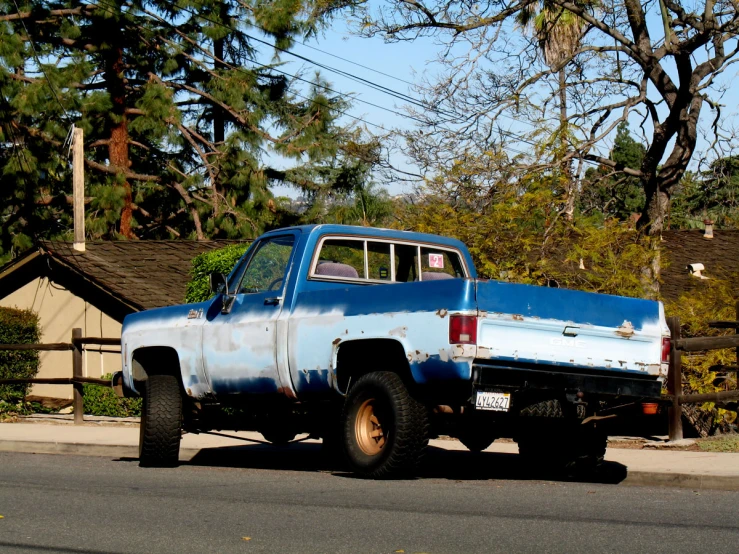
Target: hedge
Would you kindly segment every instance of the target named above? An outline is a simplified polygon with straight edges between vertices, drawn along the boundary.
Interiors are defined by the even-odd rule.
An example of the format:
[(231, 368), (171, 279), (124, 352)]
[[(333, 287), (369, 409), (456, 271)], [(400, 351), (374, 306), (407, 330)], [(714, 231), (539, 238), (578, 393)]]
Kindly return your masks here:
[[(90, 415), (98, 416), (121, 417), (140, 417), (141, 413), (141, 406), (142, 402), (141, 398), (119, 398), (111, 388), (98, 385), (88, 384), (83, 384), (84, 413)], [(112, 379), (112, 375), (109, 374), (102, 377), (108, 380)]]
[(211, 297), (209, 282), (209, 274), (216, 272), (228, 275), (248, 248), (251, 243), (238, 243), (214, 250), (209, 251), (199, 255), (192, 261), (191, 279), (187, 286), (185, 302), (190, 303), (203, 302)]
[[(37, 314), (30, 310), (0, 307), (0, 344), (19, 344), (38, 343), (40, 339), (39, 319)], [(0, 351), (0, 379), (11, 378), (33, 378), (37, 375), (39, 367), (39, 356), (38, 351)], [(10, 404), (17, 405), (23, 401), (31, 385), (0, 385), (0, 400)]]

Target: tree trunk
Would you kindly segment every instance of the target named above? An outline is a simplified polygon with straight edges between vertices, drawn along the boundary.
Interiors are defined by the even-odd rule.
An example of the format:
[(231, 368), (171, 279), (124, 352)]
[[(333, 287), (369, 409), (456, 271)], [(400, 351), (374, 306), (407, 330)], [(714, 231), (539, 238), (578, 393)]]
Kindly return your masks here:
[[(126, 93), (124, 79), (123, 49), (119, 46), (111, 48), (107, 53), (106, 57), (105, 78), (113, 107), (111, 117), (110, 141), (108, 146), (110, 166), (117, 169), (122, 173), (128, 171), (131, 165), (129, 157), (129, 137), (125, 112), (126, 104)], [(121, 185), (124, 189), (124, 205), (121, 211), (119, 233), (129, 239), (136, 238), (131, 227), (132, 221), (133, 203), (131, 185), (125, 177), (121, 176)], [(117, 32), (114, 36), (118, 36)]]
[[(644, 188), (646, 195), (646, 201), (640, 222), (640, 227), (646, 227), (650, 235), (658, 235), (662, 232), (669, 209), (671, 195), (682, 179), (694, 152), (697, 140), (697, 125), (704, 98), (698, 95), (693, 97), (689, 104), (679, 111), (679, 117), (669, 117), (662, 128), (655, 131), (654, 135), (658, 140), (654, 141), (643, 161), (642, 172), (650, 177), (644, 180)], [(671, 153), (657, 173), (657, 167), (669, 141), (676, 134), (676, 139)]]
[[(562, 171), (565, 182), (565, 217), (568, 221), (572, 221), (574, 214), (576, 195), (576, 188), (572, 172), (571, 162), (568, 160), (562, 165)], [(559, 89), (560, 111), (560, 136), (564, 145), (565, 140), (565, 133), (567, 126), (568, 115), (567, 114), (567, 103), (566, 74), (563, 66), (559, 71)], [(566, 155), (568, 149), (564, 149), (563, 155)]]

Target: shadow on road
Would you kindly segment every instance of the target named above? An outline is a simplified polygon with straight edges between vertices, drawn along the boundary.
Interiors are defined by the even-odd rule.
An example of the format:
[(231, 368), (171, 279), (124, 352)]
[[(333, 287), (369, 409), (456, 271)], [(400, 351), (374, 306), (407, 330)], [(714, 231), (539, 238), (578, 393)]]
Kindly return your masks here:
[[(542, 460), (541, 467), (530, 467), (523, 464), (518, 454), (486, 452), (476, 453), (429, 447), (427, 455), (415, 478), (420, 479), (481, 480), (546, 480), (614, 484), (623, 481), (627, 475), (627, 466), (614, 462), (607, 462), (595, 473), (573, 477), (558, 474), (546, 466), (546, 461)], [(338, 476), (354, 478), (340, 462), (325, 455), (319, 443), (297, 443), (280, 446), (260, 444), (203, 449), (188, 461), (180, 462), (184, 466), (202, 466), (320, 472), (330, 472)], [(132, 458), (125, 461), (138, 461)]]

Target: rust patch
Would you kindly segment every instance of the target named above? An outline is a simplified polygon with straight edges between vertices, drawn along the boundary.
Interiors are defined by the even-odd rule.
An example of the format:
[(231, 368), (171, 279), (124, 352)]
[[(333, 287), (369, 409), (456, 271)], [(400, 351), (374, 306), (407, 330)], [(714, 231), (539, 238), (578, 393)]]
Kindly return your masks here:
[(445, 318), (448, 313), (448, 310), (446, 309), (440, 309), (435, 312), (437, 316), (438, 316), (443, 319), (444, 318)]
[(277, 389), (277, 393), (285, 396), (288, 398), (292, 399), (296, 399), (297, 397), (291, 388), (287, 387), (281, 387)]
[(518, 314), (513, 314), (512, 317), (513, 320), (518, 321), (523, 321), (524, 319), (524, 317), (522, 315)]
[(336, 338), (332, 343), (334, 346), (339, 344), (340, 343), (342, 339), (340, 338)]
[(625, 320), (621, 326), (617, 328), (616, 333), (618, 335), (625, 338), (629, 338), (633, 335), (635, 331), (633, 326), (631, 322)]

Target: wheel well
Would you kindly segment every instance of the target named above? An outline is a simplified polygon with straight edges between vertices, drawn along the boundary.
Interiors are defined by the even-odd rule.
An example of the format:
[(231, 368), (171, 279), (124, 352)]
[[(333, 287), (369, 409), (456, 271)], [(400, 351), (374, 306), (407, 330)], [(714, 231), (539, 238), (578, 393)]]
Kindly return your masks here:
[(337, 355), (336, 375), (339, 392), (346, 393), (351, 382), (356, 381), (360, 376), (373, 371), (389, 371), (397, 373), (407, 385), (413, 384), (413, 380), (404, 347), (399, 341), (391, 339), (366, 339), (362, 340), (348, 341), (340, 345)]
[(179, 357), (177, 353), (173, 348), (167, 347), (144, 347), (134, 351), (132, 358), (132, 372), (135, 381), (141, 381), (146, 379), (148, 375), (172, 375), (177, 377), (182, 387)]

